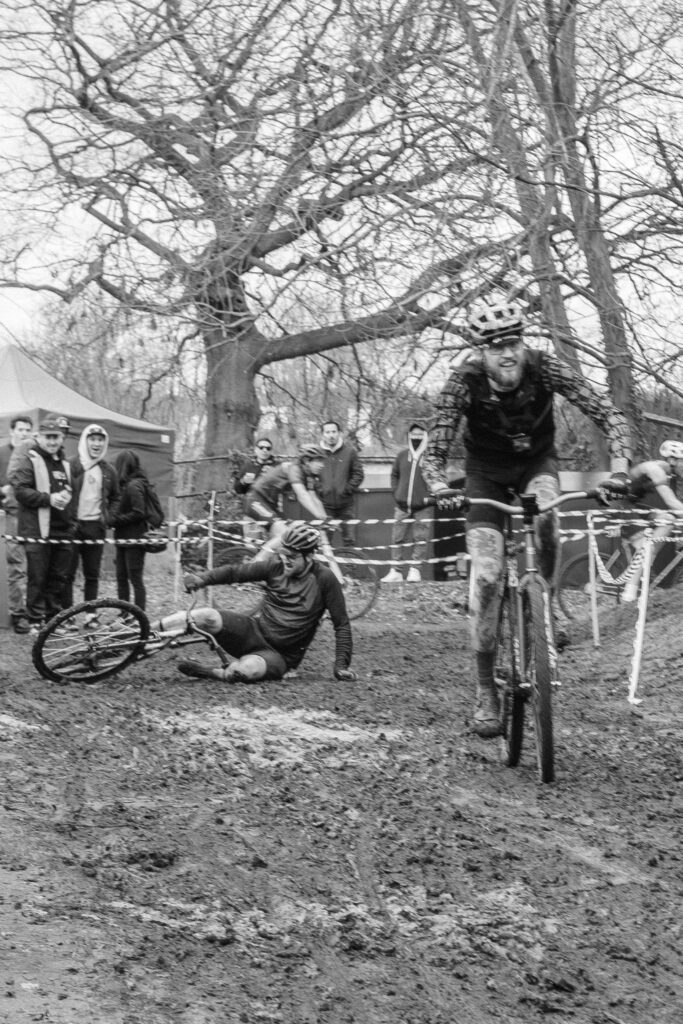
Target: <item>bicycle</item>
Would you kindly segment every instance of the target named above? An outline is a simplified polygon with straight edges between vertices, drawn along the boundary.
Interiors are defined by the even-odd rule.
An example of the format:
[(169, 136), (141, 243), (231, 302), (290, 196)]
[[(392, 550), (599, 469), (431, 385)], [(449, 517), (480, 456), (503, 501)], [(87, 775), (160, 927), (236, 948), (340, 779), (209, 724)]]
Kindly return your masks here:
[[(568, 502), (595, 498), (602, 492), (598, 488), (591, 491), (565, 493), (540, 506), (535, 494), (520, 495), (521, 507), (488, 499), (462, 497), (460, 509), (465, 510), (474, 505), (485, 505), (504, 513), (504, 564), (499, 593), (500, 603), (494, 676), (500, 691), (501, 737), (503, 758), (508, 767), (517, 767), (521, 760), (527, 704), (532, 709), (538, 778), (543, 783), (551, 783), (555, 777), (555, 761), (552, 694), (559, 686), (557, 649), (555, 645), (551, 607), (551, 587), (541, 575), (537, 563), (534, 525), (539, 515)], [(512, 517), (522, 513), (522, 541), (516, 539)], [(519, 572), (517, 556), (523, 554), (523, 569)], [(437, 505), (437, 495), (431, 501)]]
[[(227, 565), (238, 566), (259, 554), (265, 542), (265, 537), (247, 538), (241, 523), (234, 521), (220, 521), (212, 526), (211, 534), (204, 524), (193, 524), (182, 529), (189, 534), (190, 543), (184, 542), (182, 532), (180, 536), (180, 555), (182, 568), (188, 572), (200, 572), (205, 570), (211, 560), (213, 568)], [(335, 561), (339, 567), (349, 620), (358, 619), (367, 614), (374, 605), (379, 594), (380, 582), (376, 569), (355, 549), (343, 548), (333, 551), (327, 545), (322, 552), (322, 560)], [(245, 601), (257, 606), (262, 592), (259, 584), (234, 584), (225, 588), (227, 597), (221, 599), (225, 607), (238, 607), (243, 611)]]
[[(642, 530), (630, 538), (622, 535), (623, 526), (620, 524), (608, 530), (614, 537), (612, 530), (616, 529), (619, 543), (611, 552), (599, 553), (604, 571), (595, 573), (595, 598), (598, 611), (621, 604), (627, 583), (637, 574), (638, 565), (642, 563)], [(592, 589), (590, 581), (590, 552), (586, 551), (573, 556), (561, 568), (557, 583), (557, 595), (559, 606), (568, 618), (578, 621), (588, 620), (592, 613)], [(653, 562), (653, 570), (649, 584), (650, 591), (658, 587), (668, 588), (683, 583), (683, 537), (670, 541), (677, 549), (673, 557), (663, 550), (658, 551)], [(652, 513), (651, 518), (656, 521), (658, 513)]]
[(32, 663), (43, 678), (64, 685), (72, 682), (95, 683), (115, 675), (134, 662), (151, 657), (163, 651), (201, 643), (209, 646), (225, 667), (232, 660), (219, 645), (213, 635), (201, 629), (192, 621), (191, 612), (196, 600), (196, 594), (187, 610), (187, 633), (179, 635), (152, 632), (147, 614), (132, 603), (112, 598), (102, 598), (80, 603), (60, 613), (48, 622), (39, 633), (32, 648)]

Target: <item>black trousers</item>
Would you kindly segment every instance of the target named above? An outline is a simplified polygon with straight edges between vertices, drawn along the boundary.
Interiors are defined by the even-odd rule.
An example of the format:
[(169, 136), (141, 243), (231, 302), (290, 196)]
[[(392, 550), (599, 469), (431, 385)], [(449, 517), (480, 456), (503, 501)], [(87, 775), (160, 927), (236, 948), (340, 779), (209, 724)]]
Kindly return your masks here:
[(40, 543), (36, 541), (27, 541), (26, 546), (27, 574), (26, 603), (28, 619), (34, 624), (50, 619), (65, 607), (64, 593), (72, 558), (72, 547), (68, 544), (60, 544)]
[[(82, 567), (84, 586), (83, 600), (88, 601), (97, 598), (101, 566), (104, 548), (102, 542), (92, 544), (76, 544), (73, 548), (64, 598), (65, 606), (69, 607), (74, 603), (73, 594), (73, 585), (79, 563)], [(75, 539), (85, 541), (102, 541), (107, 533), (104, 526), (100, 521), (78, 520)]]

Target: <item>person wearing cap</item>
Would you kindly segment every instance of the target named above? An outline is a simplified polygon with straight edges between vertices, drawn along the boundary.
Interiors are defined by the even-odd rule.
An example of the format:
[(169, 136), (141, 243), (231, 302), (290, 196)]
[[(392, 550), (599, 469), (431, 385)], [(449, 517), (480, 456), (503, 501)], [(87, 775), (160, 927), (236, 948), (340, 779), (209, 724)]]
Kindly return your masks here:
[[(339, 423), (333, 420), (322, 423), (320, 445), (323, 455), (323, 465), (319, 480), (319, 493), (327, 518), (338, 520), (343, 544), (355, 547), (354, 531), (349, 522), (353, 515), (354, 498), (364, 480), (364, 471), (357, 448), (348, 442), (344, 442)], [(334, 529), (327, 531), (331, 541)]]
[[(535, 493), (541, 505), (560, 495), (553, 403), (555, 394), (562, 396), (588, 416), (607, 436), (610, 454), (610, 468), (616, 486), (623, 486), (631, 458), (631, 437), (627, 419), (604, 395), (553, 354), (528, 348), (524, 342), (522, 313), (516, 305), (504, 301), (475, 309), (469, 319), (467, 337), (474, 351), (451, 375), (437, 400), (435, 423), (423, 463), (424, 478), (438, 500), (439, 491), (449, 489), (446, 470), (448, 456), (462, 420), (465, 424), (465, 496), (509, 502), (509, 494)], [(467, 549), (471, 560), (470, 625), (477, 680), (473, 730), (484, 738), (500, 734), (498, 696), (493, 676), (499, 603), (499, 583), (503, 570), (503, 515), (493, 508), (478, 505), (470, 507), (466, 517)], [(553, 586), (559, 561), (559, 530), (557, 516), (552, 512), (537, 518), (538, 567), (546, 580)], [(559, 650), (569, 639), (556, 626), (555, 641)]]
[(33, 419), (27, 415), (17, 415), (10, 421), (10, 430), (9, 443), (0, 449), (0, 506), (5, 513), (6, 553), (8, 585), (8, 602), (13, 631), (18, 634), (26, 634), (30, 628), (26, 615), (25, 601), (26, 579), (26, 557), (23, 544), (15, 539), (18, 534), (17, 504), (13, 489), (9, 481), (9, 466), (13, 453), (30, 439), (33, 429)]
[(78, 454), (69, 460), (73, 490), (73, 504), (76, 522), (75, 540), (85, 543), (74, 544), (64, 598), (67, 607), (73, 604), (73, 584), (80, 561), (82, 569), (84, 587), (83, 600), (88, 601), (97, 598), (101, 565), (107, 527), (113, 524), (119, 493), (118, 481), (114, 469), (106, 460), (109, 438), (106, 430), (100, 424), (90, 424), (82, 431), (78, 445)]
[[(421, 582), (420, 564), (424, 561), (432, 516), (432, 508), (425, 508), (425, 499), (429, 492), (421, 471), (423, 457), (427, 447), (429, 434), (423, 423), (413, 422), (408, 429), (408, 446), (397, 453), (391, 471), (391, 486), (395, 503), (391, 542), (392, 546), (391, 557), (393, 562), (408, 564), (406, 582)], [(382, 579), (383, 583), (402, 582), (404, 578), (399, 565), (394, 565)]]
[(18, 534), (25, 539), (27, 566), (26, 611), (32, 632), (37, 632), (42, 624), (64, 608), (64, 589), (71, 561), (71, 543), (74, 533), (74, 523), (70, 466), (63, 456), (64, 427), (62, 418), (50, 415), (40, 422), (35, 440), (24, 453), (19, 455), (14, 466), (10, 471), (10, 482), (14, 489), (18, 507)]

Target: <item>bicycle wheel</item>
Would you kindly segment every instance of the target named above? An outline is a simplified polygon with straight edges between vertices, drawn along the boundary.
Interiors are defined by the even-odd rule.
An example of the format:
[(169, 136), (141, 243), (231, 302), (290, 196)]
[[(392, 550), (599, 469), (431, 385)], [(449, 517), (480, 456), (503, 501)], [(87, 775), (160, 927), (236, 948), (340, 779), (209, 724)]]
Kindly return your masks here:
[[(588, 553), (583, 553), (573, 557), (561, 568), (557, 584), (557, 597), (559, 605), (567, 618), (586, 622), (591, 616), (591, 593), (589, 559)], [(618, 603), (622, 587), (613, 583), (605, 583), (596, 572), (596, 596), (598, 611), (614, 606)], [(619, 547), (603, 563), (612, 577), (617, 578), (624, 572), (628, 564), (628, 558), (623, 548)]]
[(503, 734), (502, 738), (505, 763), (510, 767), (519, 765), (523, 741), (526, 692), (520, 688), (520, 680), (515, 659), (512, 596), (507, 588), (501, 600), (498, 629), (496, 660), (494, 674), (500, 697)]
[(32, 650), (32, 659), (35, 667), (44, 678), (63, 684), (74, 682), (92, 683), (114, 675), (136, 659), (143, 652), (150, 630), (149, 621), (145, 613), (134, 604), (116, 599), (103, 598), (78, 604), (60, 613), (48, 622), (38, 634)]
[(529, 684), (533, 710), (535, 739), (539, 779), (545, 784), (554, 781), (554, 750), (551, 685), (552, 674), (546, 626), (544, 592), (540, 582), (531, 579), (522, 594), (525, 632), (524, 657), (525, 682)]
[[(228, 584), (221, 591), (219, 605), (227, 610), (248, 614), (252, 614), (257, 611), (263, 599), (263, 584), (256, 582)], [(229, 544), (222, 546), (214, 553), (214, 568), (226, 566), (238, 567), (253, 559), (257, 551), (247, 546)]]
[(355, 549), (342, 549), (335, 550), (334, 555), (342, 570), (344, 578), (344, 593), (348, 615), (351, 620), (359, 618), (366, 614), (372, 607), (377, 599), (380, 583), (375, 567), (367, 562), (359, 551)]

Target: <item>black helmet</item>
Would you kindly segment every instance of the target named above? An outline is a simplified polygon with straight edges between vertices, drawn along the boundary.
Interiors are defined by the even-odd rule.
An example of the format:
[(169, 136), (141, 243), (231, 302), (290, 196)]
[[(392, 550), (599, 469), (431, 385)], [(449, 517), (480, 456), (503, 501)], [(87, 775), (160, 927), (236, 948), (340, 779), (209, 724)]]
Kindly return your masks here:
[(313, 444), (305, 444), (299, 447), (299, 457), (306, 459), (323, 459), (324, 457), (321, 448)]
[(523, 317), (518, 307), (509, 303), (498, 303), (484, 307), (480, 307), (470, 315), (468, 322), (469, 336), (470, 343), (474, 346), (481, 346), (514, 336), (521, 337), (523, 325)]
[(302, 521), (291, 523), (284, 532), (281, 537), (281, 542), (283, 546), (295, 551), (305, 553), (309, 553), (315, 550), (318, 546), (320, 539), (319, 531), (314, 527)]

